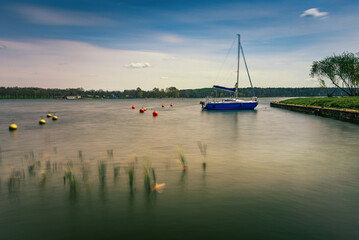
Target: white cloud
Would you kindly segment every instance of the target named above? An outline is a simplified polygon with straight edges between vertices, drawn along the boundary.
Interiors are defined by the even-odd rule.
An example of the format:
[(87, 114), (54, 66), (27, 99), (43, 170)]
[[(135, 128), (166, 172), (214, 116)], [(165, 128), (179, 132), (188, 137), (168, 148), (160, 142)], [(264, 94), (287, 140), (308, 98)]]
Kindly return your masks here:
[(147, 68), (151, 67), (151, 64), (147, 62), (142, 62), (144, 63), (131, 63), (124, 66), (124, 67), (129, 68)]
[(74, 11), (63, 10), (52, 8), (48, 8), (36, 6), (28, 5), (15, 5), (11, 9), (24, 17), (28, 21), (32, 23), (43, 25), (49, 25), (72, 26), (98, 26), (102, 25), (113, 24), (114, 21), (92, 14), (82, 12)]
[(300, 17), (311, 16), (317, 18), (324, 17), (328, 15), (328, 12), (321, 12), (316, 8), (310, 8), (312, 9), (305, 10), (300, 16)]

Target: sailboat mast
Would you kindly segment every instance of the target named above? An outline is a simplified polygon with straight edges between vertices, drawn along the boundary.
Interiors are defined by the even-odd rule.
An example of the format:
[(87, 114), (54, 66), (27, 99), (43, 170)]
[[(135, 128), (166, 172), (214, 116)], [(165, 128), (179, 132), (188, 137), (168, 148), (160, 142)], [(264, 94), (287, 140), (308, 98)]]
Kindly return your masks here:
[(239, 78), (239, 74), (240, 58), (240, 51), (241, 47), (240, 42), (240, 34), (237, 34), (238, 38), (238, 53), (237, 68), (237, 82), (235, 87), (236, 89), (235, 93), (235, 97), (238, 98), (238, 90)]

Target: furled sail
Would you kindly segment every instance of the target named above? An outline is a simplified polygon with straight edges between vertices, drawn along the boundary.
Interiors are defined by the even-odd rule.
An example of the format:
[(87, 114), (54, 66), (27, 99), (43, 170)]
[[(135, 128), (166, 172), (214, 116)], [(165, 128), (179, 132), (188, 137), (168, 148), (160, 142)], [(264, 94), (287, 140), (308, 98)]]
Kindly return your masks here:
[(216, 88), (228, 91), (232, 92), (236, 92), (236, 88), (229, 88), (216, 85), (212, 86), (215, 88)]

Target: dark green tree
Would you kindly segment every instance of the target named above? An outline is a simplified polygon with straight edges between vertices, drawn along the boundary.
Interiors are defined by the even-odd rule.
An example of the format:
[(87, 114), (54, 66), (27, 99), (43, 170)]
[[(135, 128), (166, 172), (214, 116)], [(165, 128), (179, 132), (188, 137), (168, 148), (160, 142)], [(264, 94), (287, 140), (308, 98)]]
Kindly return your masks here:
[(136, 90), (136, 98), (142, 98), (143, 96), (143, 90), (142, 92), (141, 88), (138, 87)]
[(166, 92), (166, 96), (168, 97), (175, 98), (179, 97), (180, 93), (179, 95), (179, 90), (175, 87), (171, 87), (167, 88), (165, 92)]
[[(359, 53), (355, 54), (353, 53), (345, 52), (340, 55), (335, 55), (327, 57), (322, 60), (318, 61), (314, 61), (311, 67), (310, 76), (313, 77), (317, 77), (320, 84), (323, 88), (327, 90), (327, 94), (329, 97), (333, 95), (336, 89), (340, 89), (348, 95), (351, 96), (358, 96), (359, 80)], [(332, 84), (336, 87), (333, 91), (329, 91), (325, 80), (330, 80), (331, 84)]]

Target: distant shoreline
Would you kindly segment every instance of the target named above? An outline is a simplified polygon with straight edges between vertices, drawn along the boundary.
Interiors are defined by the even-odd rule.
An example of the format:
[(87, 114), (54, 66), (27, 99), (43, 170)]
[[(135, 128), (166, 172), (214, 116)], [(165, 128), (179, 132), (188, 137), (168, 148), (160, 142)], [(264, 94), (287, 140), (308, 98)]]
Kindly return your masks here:
[[(0, 87), (0, 99), (64, 99), (68, 98), (77, 99), (126, 99), (161, 98), (198, 98), (215, 97), (219, 98), (224, 97), (232, 97), (232, 93), (225, 91), (212, 88), (188, 89), (179, 90), (175, 87), (171, 87), (164, 89), (155, 88), (149, 91), (142, 90), (139, 88), (131, 90), (117, 91), (91, 90), (85, 90), (81, 88), (71, 89), (47, 89), (31, 87), (24, 88), (14, 87)], [(318, 87), (319, 88), (254, 88), (256, 97), (315, 97), (326, 96), (326, 90)], [(239, 97), (252, 97), (252, 88), (238, 88)], [(336, 91), (337, 96), (344, 96), (347, 95), (340, 91)]]

